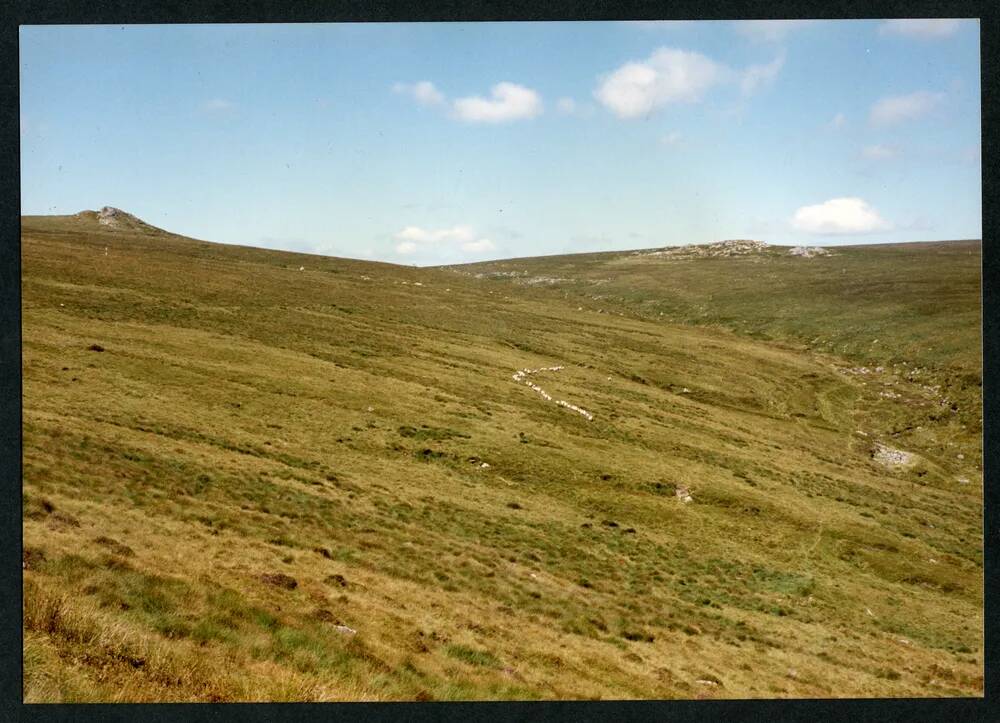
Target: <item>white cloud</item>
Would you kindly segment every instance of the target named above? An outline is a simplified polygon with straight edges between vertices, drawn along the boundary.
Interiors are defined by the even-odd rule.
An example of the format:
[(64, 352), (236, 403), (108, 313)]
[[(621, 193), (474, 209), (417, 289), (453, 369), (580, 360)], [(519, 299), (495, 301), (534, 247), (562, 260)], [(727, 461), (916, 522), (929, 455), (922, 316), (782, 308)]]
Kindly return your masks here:
[(392, 88), (394, 92), (412, 96), (419, 104), (427, 106), (438, 105), (444, 102), (445, 98), (443, 94), (438, 90), (432, 82), (424, 80), (413, 84), (396, 83)]
[(434, 243), (452, 241), (466, 242), (474, 239), (475, 235), (473, 227), (460, 225), (449, 228), (429, 230), (414, 226), (408, 226), (393, 235), (395, 239), (403, 241), (425, 243)]
[(860, 153), (865, 159), (872, 160), (888, 160), (894, 158), (900, 154), (896, 147), (877, 144), (864, 147)]
[(848, 197), (828, 200), (820, 204), (800, 207), (791, 219), (791, 225), (797, 230), (812, 234), (828, 235), (861, 234), (891, 229), (891, 225), (884, 220), (875, 209), (862, 199), (854, 197)]
[(845, 114), (839, 111), (828, 123), (828, 127), (835, 130), (843, 128), (846, 124), (847, 120)]
[(461, 248), (465, 251), (470, 252), (478, 252), (491, 251), (495, 249), (495, 244), (489, 239), (484, 238), (476, 241), (470, 241), (462, 244)]
[(677, 146), (683, 136), (677, 131), (672, 131), (660, 137), (660, 144), (667, 146)]
[(560, 113), (569, 115), (574, 113), (576, 109), (576, 103), (572, 98), (566, 97), (562, 97), (557, 100), (556, 107)]
[(741, 81), (741, 90), (744, 95), (750, 95), (759, 87), (773, 82), (784, 65), (786, 55), (783, 50), (774, 60), (766, 64), (754, 65), (750, 66), (743, 71)]
[(400, 255), (413, 255), (418, 254), (423, 258), (435, 258), (439, 260), (452, 258), (461, 253), (477, 253), (495, 250), (496, 246), (492, 240), (479, 236), (471, 225), (458, 225), (452, 227), (436, 229), (427, 229), (416, 226), (408, 226), (393, 234), (393, 238), (400, 243), (395, 244), (395, 252)]
[(463, 121), (496, 123), (533, 118), (542, 113), (542, 103), (539, 94), (532, 89), (510, 82), (501, 82), (491, 87), (491, 97), (472, 96), (455, 100), (453, 106), (455, 116)]
[(699, 101), (711, 87), (738, 80), (743, 95), (750, 95), (759, 88), (773, 81), (781, 71), (785, 61), (784, 50), (770, 63), (750, 66), (738, 72), (697, 52), (665, 47), (658, 49), (645, 60), (628, 62), (612, 72), (599, 77), (593, 97), (622, 119), (642, 117), (670, 103), (694, 103)]
[(669, 103), (678, 102), (690, 103), (698, 101), (709, 88), (727, 79), (732, 74), (728, 68), (697, 52), (668, 48), (660, 48), (644, 61), (626, 63), (611, 73), (601, 77), (594, 93), (596, 99), (621, 118), (634, 118), (642, 116)]
[(917, 118), (927, 113), (940, 103), (944, 98), (944, 93), (934, 93), (927, 91), (920, 91), (906, 95), (886, 97), (879, 100), (871, 107), (870, 120), (873, 125), (889, 125)]
[(202, 109), (209, 112), (219, 112), (232, 109), (234, 105), (231, 101), (221, 98), (213, 98), (202, 104)]
[(809, 20), (743, 20), (734, 22), (734, 27), (739, 34), (755, 42), (781, 42), (789, 32), (806, 26), (815, 21)]
[(959, 28), (961, 22), (957, 19), (894, 19), (883, 22), (879, 27), (879, 33), (885, 36), (890, 34), (929, 39), (952, 36)]

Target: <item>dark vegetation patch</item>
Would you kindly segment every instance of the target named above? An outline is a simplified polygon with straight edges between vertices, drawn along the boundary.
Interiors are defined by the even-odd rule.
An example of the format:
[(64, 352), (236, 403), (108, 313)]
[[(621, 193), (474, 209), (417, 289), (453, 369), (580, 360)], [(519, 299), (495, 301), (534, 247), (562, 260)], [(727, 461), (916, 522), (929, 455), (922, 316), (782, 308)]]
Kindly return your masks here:
[(112, 538), (108, 537), (102, 535), (94, 539), (95, 543), (107, 548), (115, 554), (124, 557), (132, 556), (136, 553), (128, 546), (123, 544)]
[(290, 590), (294, 589), (298, 586), (298, 582), (291, 576), (278, 572), (280, 573), (262, 573), (259, 577), (262, 582), (279, 587)]
[(419, 429), (412, 426), (405, 425), (398, 428), (398, 432), (401, 436), (418, 440), (430, 440), (441, 441), (456, 438), (469, 439), (471, 436), (453, 429), (441, 427), (431, 427), (423, 424)]

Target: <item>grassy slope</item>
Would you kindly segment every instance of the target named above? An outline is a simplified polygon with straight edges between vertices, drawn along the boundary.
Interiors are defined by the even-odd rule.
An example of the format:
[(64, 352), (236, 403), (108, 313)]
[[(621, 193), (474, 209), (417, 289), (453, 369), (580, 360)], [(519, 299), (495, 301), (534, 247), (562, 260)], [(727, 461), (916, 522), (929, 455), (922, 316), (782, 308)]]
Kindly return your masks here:
[[(982, 695), (981, 481), (976, 434), (917, 381), (898, 375), (892, 386), (906, 403), (886, 404), (873, 380), (837, 371), (848, 365), (840, 348), (811, 350), (720, 329), (663, 321), (656, 303), (676, 305), (669, 317), (686, 323), (705, 288), (730, 290), (747, 277), (725, 259), (669, 299), (654, 274), (617, 272), (621, 317), (579, 291), (539, 289), (455, 273), (207, 244), (173, 236), (109, 230), (86, 218), (23, 219), (25, 694), (28, 700), (188, 700)], [(966, 373), (971, 311), (926, 318), (889, 290), (878, 307), (885, 320), (913, 315), (915, 341), (955, 336), (952, 374)], [(910, 420), (905, 447), (922, 455), (913, 469), (889, 471), (870, 460), (871, 444)], [(510, 378), (515, 369), (561, 364), (567, 369), (532, 377), (548, 391), (595, 413), (593, 422), (544, 400)], [(849, 345), (861, 337), (839, 323), (815, 323), (809, 308), (781, 323), (826, 329)], [(606, 274), (604, 258), (561, 259), (574, 274)], [(882, 267), (879, 250), (851, 258), (858, 269)], [(688, 485), (696, 501), (685, 506), (672, 494), (675, 485)], [(771, 270), (788, 283), (799, 271), (776, 260)], [(942, 272), (912, 259), (912, 273), (936, 279)], [(948, 288), (964, 294), (968, 269)]]

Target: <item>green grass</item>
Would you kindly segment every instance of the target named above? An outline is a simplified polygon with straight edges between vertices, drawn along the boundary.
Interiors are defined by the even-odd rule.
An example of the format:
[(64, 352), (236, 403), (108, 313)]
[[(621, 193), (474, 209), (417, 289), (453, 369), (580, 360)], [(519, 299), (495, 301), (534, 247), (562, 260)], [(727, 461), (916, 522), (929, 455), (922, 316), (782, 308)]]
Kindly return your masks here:
[[(981, 370), (978, 359), (978, 245), (956, 243), (850, 249), (830, 258), (697, 259), (683, 262), (616, 254), (511, 261), (458, 269), (422, 269), (211, 244), (158, 232), (109, 230), (87, 219), (26, 217), (22, 236), (24, 409), (25, 697), (30, 700), (357, 700), (695, 697), (715, 675), (729, 697), (982, 695)], [(510, 379), (515, 369), (565, 366), (531, 378), (551, 394), (594, 412), (592, 423)], [(473, 274), (506, 267), (570, 280), (544, 288)], [(871, 457), (876, 440), (919, 455), (910, 468), (886, 469)], [(842, 371), (863, 364), (884, 371), (860, 376)], [(678, 487), (689, 488), (693, 503), (678, 500)]]

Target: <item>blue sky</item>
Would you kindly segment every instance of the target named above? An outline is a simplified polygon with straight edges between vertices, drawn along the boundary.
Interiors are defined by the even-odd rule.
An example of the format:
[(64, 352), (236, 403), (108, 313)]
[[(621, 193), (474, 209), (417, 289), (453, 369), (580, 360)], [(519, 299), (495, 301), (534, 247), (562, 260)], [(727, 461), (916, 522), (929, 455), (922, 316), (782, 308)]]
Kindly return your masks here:
[(781, 244), (835, 244), (981, 237), (979, 27), (976, 21), (724, 21), (648, 23), (504, 23), (21, 27), (21, 177), (23, 214), (68, 213), (114, 205), (168, 230), (207, 240), (422, 265), (531, 255), (639, 248), (748, 237)]

